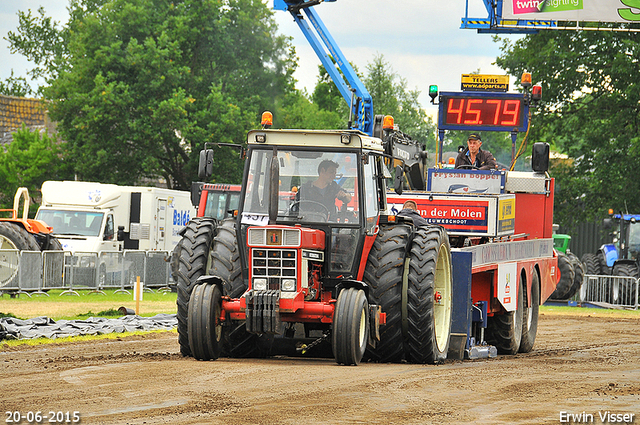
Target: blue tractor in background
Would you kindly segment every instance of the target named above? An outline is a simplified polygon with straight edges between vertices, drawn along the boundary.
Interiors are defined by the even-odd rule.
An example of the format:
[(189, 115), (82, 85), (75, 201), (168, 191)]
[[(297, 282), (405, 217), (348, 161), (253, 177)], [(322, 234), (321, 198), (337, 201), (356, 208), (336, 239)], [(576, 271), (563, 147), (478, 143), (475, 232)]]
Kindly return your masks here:
[[(605, 229), (610, 230), (612, 237), (612, 243), (603, 244), (596, 254), (588, 253), (583, 255), (582, 260), (585, 265), (587, 274), (594, 275), (606, 275), (639, 278), (640, 238), (640, 214), (613, 214), (613, 210), (609, 210), (610, 217), (603, 221)], [(621, 288), (612, 288), (611, 300), (617, 302), (620, 295), (630, 298), (622, 302), (633, 304), (637, 299), (637, 284), (629, 280), (621, 281)]]

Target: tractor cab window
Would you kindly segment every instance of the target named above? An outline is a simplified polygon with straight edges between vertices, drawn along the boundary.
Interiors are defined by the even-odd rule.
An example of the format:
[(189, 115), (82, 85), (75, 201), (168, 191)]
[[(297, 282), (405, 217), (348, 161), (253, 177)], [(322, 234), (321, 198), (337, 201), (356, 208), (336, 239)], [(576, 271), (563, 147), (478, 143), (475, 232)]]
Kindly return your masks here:
[(632, 259), (637, 259), (640, 252), (640, 222), (636, 222), (634, 223), (629, 223), (629, 236), (628, 238), (629, 256)]
[[(341, 223), (358, 224), (360, 219), (358, 197), (358, 167), (357, 154), (353, 152), (322, 152), (279, 148), (277, 155), (279, 177), (277, 198), (277, 221), (284, 223)], [(270, 196), (269, 192), (270, 188), (271, 161), (274, 151), (255, 149), (251, 155), (242, 215), (242, 223), (247, 224), (258, 224), (268, 219)]]

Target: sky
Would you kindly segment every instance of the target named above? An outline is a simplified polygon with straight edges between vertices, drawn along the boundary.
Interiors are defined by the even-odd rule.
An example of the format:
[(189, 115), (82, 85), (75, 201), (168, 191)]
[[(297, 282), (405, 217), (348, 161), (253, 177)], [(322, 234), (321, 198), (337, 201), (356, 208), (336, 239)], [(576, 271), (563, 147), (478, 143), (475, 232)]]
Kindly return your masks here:
[[(348, 60), (363, 72), (376, 55), (382, 55), (395, 73), (406, 80), (408, 89), (421, 91), (420, 104), (431, 114), (435, 114), (437, 107), (429, 104), (428, 86), (436, 83), (441, 91), (460, 91), (460, 75), (478, 71), (483, 74), (506, 74), (500, 68), (492, 64), (500, 53), (499, 44), (494, 42), (490, 34), (479, 34), (474, 30), (460, 29), (460, 20), (465, 14), (466, 0), (337, 0), (317, 5), (316, 10)], [(44, 7), (47, 15), (64, 24), (68, 18), (66, 0), (0, 0), (0, 79), (9, 78), (12, 68), (16, 76), (24, 75), (31, 66), (22, 56), (10, 53), (5, 37), (9, 31), (15, 31), (18, 25), (17, 11), (31, 9), (34, 15), (40, 6)], [(294, 76), (298, 81), (297, 87), (311, 93), (317, 79), (319, 60), (288, 12), (275, 11), (275, 17), (280, 33), (291, 36), (299, 59), (299, 68)], [(486, 18), (487, 13), (481, 0), (468, 0), (469, 17)]]

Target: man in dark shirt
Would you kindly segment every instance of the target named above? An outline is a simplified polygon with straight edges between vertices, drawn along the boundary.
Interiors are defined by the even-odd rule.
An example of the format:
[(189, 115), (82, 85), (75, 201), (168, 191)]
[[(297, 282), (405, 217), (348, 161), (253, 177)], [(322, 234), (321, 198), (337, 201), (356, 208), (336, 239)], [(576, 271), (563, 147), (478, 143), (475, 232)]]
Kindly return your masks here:
[(415, 226), (426, 226), (428, 223), (420, 214), (417, 210), (417, 203), (411, 200), (407, 200), (403, 205), (403, 209), (396, 215), (406, 217), (412, 219)]
[(479, 134), (473, 133), (468, 136), (468, 147), (460, 152), (457, 157), (455, 163), (455, 168), (470, 168), (474, 167), (481, 170), (491, 170), (497, 168), (497, 163), (494, 157), (489, 151), (483, 150), (480, 148), (482, 144), (481, 138)]
[(338, 165), (336, 162), (329, 160), (322, 160), (318, 167), (318, 178), (312, 182), (301, 186), (300, 193), (302, 202), (309, 201), (322, 204), (330, 214), (334, 214), (336, 210), (335, 200), (338, 199), (344, 203), (348, 203), (352, 197), (349, 193), (345, 192), (335, 181)]

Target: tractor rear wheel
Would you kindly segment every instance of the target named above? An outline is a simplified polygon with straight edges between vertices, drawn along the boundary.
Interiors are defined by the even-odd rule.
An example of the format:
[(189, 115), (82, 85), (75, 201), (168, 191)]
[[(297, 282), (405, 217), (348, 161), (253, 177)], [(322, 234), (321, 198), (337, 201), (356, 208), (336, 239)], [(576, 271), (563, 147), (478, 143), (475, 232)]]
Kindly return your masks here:
[(336, 302), (333, 324), (332, 339), (332, 346), (335, 359), (338, 364), (351, 365), (358, 365), (362, 358), (367, 347), (369, 335), (369, 307), (364, 291), (353, 288), (348, 288), (341, 291)]
[(382, 310), (386, 315), (386, 324), (380, 327), (380, 338), (375, 347), (366, 351), (366, 359), (381, 362), (397, 362), (403, 360), (402, 303), (402, 288), (406, 254), (412, 228), (408, 225), (381, 225), (370, 252), (365, 269), (363, 281), (371, 288), (369, 295), (370, 303), (381, 306)]
[[(625, 280), (619, 283), (619, 295), (620, 303), (629, 306), (635, 306), (638, 296), (636, 290), (637, 289), (636, 282), (625, 279)], [(638, 280), (639, 274), (637, 264), (622, 263), (614, 265), (613, 272), (613, 276), (632, 277)]]
[(520, 285), (518, 290), (516, 310), (500, 314), (495, 314), (488, 318), (487, 335), (486, 339), (489, 344), (496, 346), (498, 353), (503, 354), (516, 354), (519, 349), (522, 337), (523, 317), (523, 291)]
[(523, 316), (522, 335), (519, 350), (519, 352), (526, 353), (530, 352), (534, 345), (537, 332), (538, 321), (540, 300), (540, 285), (537, 271), (534, 270), (532, 274), (531, 290), (530, 301), (526, 296), (526, 289), (523, 284), (520, 288), (527, 302), (530, 306), (525, 308), (523, 299)]
[(198, 285), (192, 290), (188, 311), (188, 335), (190, 350), (194, 358), (198, 360), (215, 360), (220, 356), (222, 345), (222, 327), (220, 319), (221, 313), (221, 294), (218, 286), (211, 284)]
[[(19, 225), (11, 222), (0, 222), (0, 249), (4, 250), (31, 251), (40, 251), (40, 248), (32, 235)], [(0, 254), (3, 258), (2, 260), (7, 266), (0, 271), (0, 287), (14, 288), (18, 289), (18, 280), (19, 258), (17, 254), (7, 252)]]
[(176, 283), (177, 297), (177, 326), (180, 351), (183, 356), (191, 356), (192, 352), (189, 344), (188, 329), (188, 318), (189, 302), (196, 280), (207, 272), (211, 246), (216, 229), (216, 222), (210, 219), (194, 218), (187, 225), (183, 237), (174, 251), (175, 260), (171, 262), (173, 277)]
[(407, 307), (405, 337), (405, 354), (408, 361), (415, 363), (438, 363), (445, 360), (448, 349), (451, 326), (452, 302), (452, 266), (450, 248), (447, 234), (441, 226), (429, 226), (416, 229), (408, 259), (409, 265), (407, 280)]
[(601, 274), (600, 270), (600, 266), (597, 258), (595, 254), (591, 253), (585, 253), (582, 257), (582, 262), (584, 263), (585, 269), (586, 274), (591, 275), (599, 275)]
[(569, 257), (563, 253), (558, 252), (558, 269), (560, 273), (560, 279), (558, 282), (555, 290), (550, 297), (551, 299), (560, 300), (568, 299), (568, 295), (572, 288), (575, 276), (575, 271), (572, 263)]

